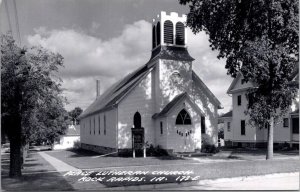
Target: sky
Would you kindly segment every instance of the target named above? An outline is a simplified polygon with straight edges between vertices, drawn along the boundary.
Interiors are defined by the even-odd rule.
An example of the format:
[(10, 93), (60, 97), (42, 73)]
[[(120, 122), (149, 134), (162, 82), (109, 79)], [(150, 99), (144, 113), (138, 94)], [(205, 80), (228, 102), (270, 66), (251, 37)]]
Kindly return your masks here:
[[(0, 23), (1, 33), (11, 29), (22, 46), (42, 46), (54, 52), (60, 53), (64, 58), (64, 68), (60, 68), (60, 75), (63, 81), (62, 86), (68, 101), (66, 109), (71, 110), (78, 106), (85, 109), (96, 99), (96, 79), (101, 80), (101, 94), (115, 82), (140, 66), (144, 65), (151, 57), (151, 21), (161, 11), (176, 12), (180, 15), (188, 13), (188, 7), (180, 5), (177, 0), (54, 0), (14, 0), (10, 1), (0, 0)], [(221, 114), (230, 110), (232, 101), (226, 92), (233, 78), (226, 74), (225, 61), (217, 59), (218, 51), (212, 51), (209, 45), (208, 37), (203, 31), (195, 35), (188, 28), (187, 41), (188, 51), (194, 59), (192, 68), (221, 102), (224, 109), (218, 110)], [(20, 39), (17, 32), (17, 24), (19, 28)]]

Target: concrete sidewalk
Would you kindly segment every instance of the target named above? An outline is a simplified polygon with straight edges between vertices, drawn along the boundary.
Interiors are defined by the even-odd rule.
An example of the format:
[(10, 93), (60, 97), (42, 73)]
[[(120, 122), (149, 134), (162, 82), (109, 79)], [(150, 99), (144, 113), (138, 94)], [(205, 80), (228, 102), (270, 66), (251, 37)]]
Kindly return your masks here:
[(40, 155), (47, 161), (59, 172), (77, 171), (81, 171), (80, 170), (62, 161), (47, 154), (43, 152), (39, 152)]
[[(299, 175), (298, 171), (293, 173), (286, 173), (272, 174), (257, 176), (251, 176), (228, 178), (223, 178), (207, 180), (194, 181), (190, 182), (174, 183), (148, 184), (140, 185), (125, 186), (113, 187), (111, 188), (102, 184), (98, 182), (90, 183), (81, 183), (71, 178), (65, 177), (69, 184), (76, 190), (138, 190), (299, 190)], [(43, 152), (38, 153), (53, 166), (58, 172), (75, 171), (79, 171), (81, 170)]]
[(273, 174), (261, 176), (238, 177), (234, 178), (225, 178), (213, 180), (205, 180), (199, 181), (197, 185), (193, 186), (187, 186), (165, 187), (160, 190), (299, 190), (299, 173), (295, 172), (296, 173), (287, 173)]

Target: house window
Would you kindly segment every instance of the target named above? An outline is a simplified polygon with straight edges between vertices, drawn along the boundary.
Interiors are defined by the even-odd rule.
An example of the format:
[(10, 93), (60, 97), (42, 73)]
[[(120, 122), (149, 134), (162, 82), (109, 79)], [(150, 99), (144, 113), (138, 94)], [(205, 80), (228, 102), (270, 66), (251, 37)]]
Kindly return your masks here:
[(101, 135), (101, 130), (100, 132), (101, 128), (101, 125), (100, 127), (101, 123), (101, 119), (99, 114), (98, 119), (98, 128), (99, 128), (98, 132), (99, 130), (98, 134)]
[(231, 126), (230, 128), (231, 124), (230, 122), (227, 122), (227, 131), (230, 132), (231, 130)]
[(237, 103), (239, 107), (241, 104), (241, 95), (238, 95), (237, 100), (238, 103)]
[(295, 134), (299, 134), (299, 118), (292, 118), (292, 133)]
[(269, 129), (270, 125), (269, 122), (266, 122), (265, 125), (265, 129)]
[(177, 116), (176, 121), (176, 125), (191, 125), (191, 120), (190, 116), (185, 109), (182, 109)]
[(288, 118), (284, 118), (283, 121), (283, 127), (289, 127), (289, 119)]
[(205, 119), (205, 117), (203, 116), (201, 116), (201, 133), (205, 134), (206, 132)]
[(173, 31), (173, 23), (169, 20), (168, 20), (164, 22), (164, 43), (169, 44), (173, 44), (173, 40), (174, 36)]
[(245, 135), (245, 120), (241, 120), (241, 135)]
[(163, 133), (163, 122), (161, 120), (160, 125), (160, 131), (162, 135)]
[(84, 129), (83, 133), (86, 134), (86, 128), (85, 130), (86, 125), (85, 127), (85, 122), (82, 121), (83, 127), (83, 131)]
[(104, 114), (104, 135), (106, 135), (106, 116)]
[(248, 106), (252, 106), (253, 104), (253, 99), (254, 101), (253, 97), (253, 93), (249, 93), (248, 95), (247, 93), (248, 101)]

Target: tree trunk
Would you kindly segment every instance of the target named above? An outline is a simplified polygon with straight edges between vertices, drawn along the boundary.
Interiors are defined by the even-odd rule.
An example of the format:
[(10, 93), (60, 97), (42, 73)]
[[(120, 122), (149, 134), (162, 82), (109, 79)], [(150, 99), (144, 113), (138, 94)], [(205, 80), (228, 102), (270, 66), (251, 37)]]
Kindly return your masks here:
[(21, 177), (22, 175), (21, 171), (22, 163), (22, 158), (21, 149), (22, 145), (21, 138), (21, 118), (17, 115), (16, 115), (12, 117), (12, 121), (13, 121), (10, 125), (12, 126), (11, 129), (12, 130), (10, 134), (10, 165), (9, 176), (12, 177)]
[(273, 135), (274, 127), (274, 117), (271, 117), (270, 120), (270, 125), (268, 129), (268, 141), (267, 152), (266, 159), (268, 160), (273, 158), (273, 137), (274, 133)]
[(22, 176), (21, 169), (22, 165), (21, 152), (21, 144), (20, 139), (18, 139), (14, 138), (10, 140), (10, 165), (9, 176), (12, 177), (20, 177)]

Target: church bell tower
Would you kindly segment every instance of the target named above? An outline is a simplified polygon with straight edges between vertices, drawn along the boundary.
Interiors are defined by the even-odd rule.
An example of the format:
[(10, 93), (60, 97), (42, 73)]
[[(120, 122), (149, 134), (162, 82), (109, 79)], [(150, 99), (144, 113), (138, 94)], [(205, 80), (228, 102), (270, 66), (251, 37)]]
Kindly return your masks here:
[(159, 14), (158, 14), (156, 19), (153, 19), (152, 26), (152, 50), (153, 50), (160, 46), (169, 46), (182, 47), (186, 47), (186, 29), (184, 25), (186, 21), (186, 15), (179, 16), (177, 12), (172, 12), (168, 15), (163, 11)]
[(155, 71), (156, 87), (155, 94), (156, 92), (156, 102), (157, 106), (156, 109), (158, 111), (168, 103), (176, 96), (184, 92), (189, 93), (192, 87), (192, 61), (194, 60), (189, 54), (187, 48), (187, 28), (185, 27), (185, 23), (187, 18), (186, 15), (179, 15), (175, 11), (168, 14), (163, 11), (152, 21), (152, 52), (151, 56), (150, 63), (156, 65)]

